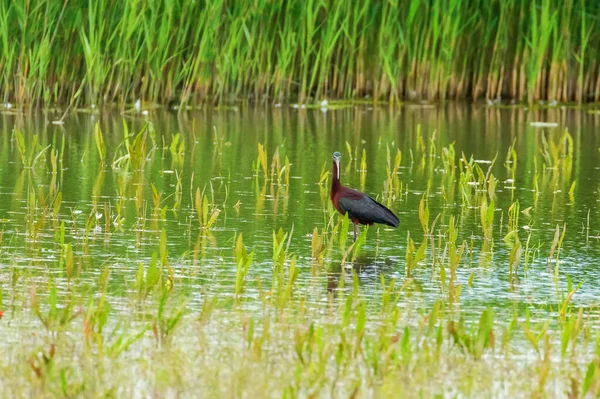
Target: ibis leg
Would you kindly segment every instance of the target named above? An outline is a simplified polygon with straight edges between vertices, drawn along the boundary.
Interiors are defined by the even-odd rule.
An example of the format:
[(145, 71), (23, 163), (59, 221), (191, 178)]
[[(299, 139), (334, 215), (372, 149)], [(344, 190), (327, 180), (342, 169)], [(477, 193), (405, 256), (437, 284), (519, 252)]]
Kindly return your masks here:
[(354, 242), (356, 242), (357, 236), (357, 224), (353, 223), (353, 228), (354, 238)]

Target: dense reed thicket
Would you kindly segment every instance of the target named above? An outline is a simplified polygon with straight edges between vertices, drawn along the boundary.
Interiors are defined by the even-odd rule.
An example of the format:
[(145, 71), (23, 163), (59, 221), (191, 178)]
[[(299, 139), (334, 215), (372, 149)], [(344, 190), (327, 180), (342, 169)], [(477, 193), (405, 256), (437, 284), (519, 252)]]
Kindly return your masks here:
[(349, 0), (230, 1), (138, 0), (5, 0), (0, 3), (0, 70), (2, 100), (24, 104), (41, 105), (67, 102), (76, 97), (85, 104), (142, 100), (165, 102), (227, 102), (238, 100), (277, 102), (292, 99), (304, 102), (325, 97), (351, 99), (368, 95), (375, 100), (398, 101), (404, 99), (502, 98), (533, 102), (541, 99), (563, 101), (597, 101), (600, 96), (600, 2), (580, 0), (416, 0), (411, 1)]

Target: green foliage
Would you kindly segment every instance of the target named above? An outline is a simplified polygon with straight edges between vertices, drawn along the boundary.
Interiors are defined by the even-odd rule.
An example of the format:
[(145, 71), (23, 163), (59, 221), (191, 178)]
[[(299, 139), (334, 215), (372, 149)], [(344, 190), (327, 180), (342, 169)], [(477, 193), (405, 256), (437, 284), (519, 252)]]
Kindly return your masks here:
[(164, 289), (158, 303), (157, 313), (152, 328), (158, 344), (161, 345), (172, 336), (174, 330), (179, 325), (186, 310), (184, 304), (181, 305), (174, 309), (167, 308), (170, 296), (168, 290)]
[(236, 262), (235, 298), (238, 300), (242, 297), (241, 296), (245, 289), (246, 281), (246, 277), (253, 260), (254, 255), (254, 251), (248, 254), (245, 247), (242, 234), (240, 232), (235, 243), (234, 253)]
[(452, 337), (455, 344), (459, 346), (462, 350), (477, 359), (481, 358), (485, 350), (489, 348), (493, 348), (495, 344), (495, 337), (493, 332), (494, 322), (494, 314), (491, 308), (487, 308), (482, 313), (479, 319), (479, 323), (468, 331), (462, 316), (458, 322), (448, 321), (448, 332)]
[(71, 292), (60, 295), (55, 282), (51, 281), (48, 285), (48, 293), (46, 306), (44, 306), (45, 310), (40, 306), (36, 290), (34, 288), (31, 293), (31, 308), (36, 317), (40, 321), (47, 332), (55, 334), (60, 330), (68, 326), (71, 321), (80, 315), (80, 310), (76, 310), (76, 303)]
[(600, 43), (599, 7), (598, 2), (537, 0), (491, 1), (420, 0), (410, 1), (308, 1), (270, 2), (266, 0), (228, 2), (221, 0), (197, 3), (182, 0), (158, 1), (73, 0), (69, 1), (33, 0), (25, 2), (4, 1), (0, 5), (0, 46), (3, 56), (0, 71), (4, 100), (27, 104), (67, 103), (76, 100), (82, 88), (87, 105), (116, 101), (133, 104), (138, 98), (166, 103), (174, 98), (178, 105), (192, 101), (221, 102), (253, 96), (256, 101), (297, 99), (302, 103), (328, 98), (361, 98), (367, 94), (376, 101), (398, 102), (404, 97), (411, 99), (466, 98), (495, 99), (501, 96), (532, 102), (542, 99), (568, 101), (599, 100), (600, 89), (596, 83), (599, 55), (593, 51)]
[(200, 228), (204, 230), (210, 230), (216, 222), (219, 215), (221, 211), (213, 204), (209, 204), (209, 200), (208, 196), (201, 193), (199, 187), (196, 190), (194, 203)]
[(97, 122), (94, 129), (94, 136), (97, 149), (100, 157), (101, 165), (102, 167), (106, 166), (106, 148), (105, 146), (102, 132), (100, 128), (100, 124)]
[(418, 265), (418, 263), (424, 260), (426, 255), (427, 244), (427, 240), (423, 240), (423, 241), (417, 250), (414, 241), (410, 238), (410, 234), (408, 234), (407, 241), (406, 257), (405, 258), (406, 262), (405, 269), (406, 277), (412, 277), (412, 272), (414, 268)]
[(341, 219), (341, 227), (338, 239), (338, 245), (342, 252), (344, 252), (346, 248), (346, 245), (348, 237), (349, 228), (350, 220), (348, 214), (346, 213)]

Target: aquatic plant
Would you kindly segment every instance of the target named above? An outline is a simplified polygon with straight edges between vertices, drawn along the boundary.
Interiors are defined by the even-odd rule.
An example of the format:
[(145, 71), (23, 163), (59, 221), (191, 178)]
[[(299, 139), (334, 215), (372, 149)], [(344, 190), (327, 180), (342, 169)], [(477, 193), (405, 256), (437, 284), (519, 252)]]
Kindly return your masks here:
[(245, 246), (243, 242), (243, 235), (240, 233), (235, 241), (235, 245), (234, 252), (236, 263), (235, 295), (236, 300), (239, 300), (241, 296), (245, 289), (246, 281), (246, 277), (249, 271), (250, 266), (252, 263), (254, 255), (254, 251), (248, 254), (246, 250)]
[(99, 154), (101, 163), (101, 167), (107, 166), (106, 165), (106, 148), (105, 146), (102, 132), (100, 128), (100, 124), (97, 122), (94, 129), (94, 136), (96, 144), (97, 149)]
[[(238, 130), (192, 134), (196, 124), (173, 117), (178, 126), (155, 123), (152, 127), (126, 113), (127, 124), (108, 118), (101, 125), (106, 160), (114, 159), (114, 168), (97, 168), (102, 157), (94, 121), (81, 123), (86, 134), (63, 139), (70, 125), (32, 128), (23, 122), (21, 149), (11, 126), (0, 145), (0, 157), (11, 169), (1, 174), (0, 231), (0, 330), (3, 334), (0, 396), (114, 396), (114, 391), (129, 396), (184, 396), (200, 391), (212, 396), (442, 396), (450, 390), (460, 396), (591, 396), (600, 390), (598, 313), (586, 265), (598, 250), (596, 216), (597, 184), (588, 178), (587, 138), (546, 130), (499, 141), (498, 147), (471, 147), (441, 131), (419, 127), (398, 137), (395, 125), (371, 142), (351, 131), (336, 139), (352, 156), (347, 178), (360, 181), (361, 158), (369, 160), (369, 186), (400, 211), (400, 232), (378, 227), (363, 227), (355, 243), (348, 241), (351, 219), (334, 211), (329, 198), (329, 161), (309, 152), (314, 138), (303, 135), (291, 145), (287, 136), (270, 135), (268, 140), (245, 125)], [(344, 126), (366, 112), (342, 111), (313, 117)], [(215, 124), (236, 120), (238, 114), (224, 108), (211, 115)], [(253, 151), (238, 151), (263, 139), (263, 163)], [(37, 153), (50, 144), (50, 149), (32, 166)], [(491, 118), (501, 111), (485, 109), (483, 114)], [(314, 71), (307, 70), (307, 88)], [(299, 124), (311, 118), (300, 115)], [(224, 374), (232, 384), (222, 384)]]
[(539, 100), (581, 102), (600, 98), (597, 54), (592, 50), (598, 46), (600, 27), (595, 18), (598, 13), (598, 4), (582, 1), (558, 2), (549, 0), (496, 2), (459, 2), (447, 0), (379, 3), (372, 0), (353, 2), (294, 1), (284, 4), (274, 4), (266, 1), (231, 3), (219, 1), (194, 6), (179, 0), (167, 2), (106, 1), (90, 4), (83, 0), (64, 2), (37, 0), (24, 3), (3, 3), (0, 7), (0, 43), (4, 57), (0, 70), (3, 86), (2, 103), (41, 105), (78, 102), (92, 108), (102, 103), (117, 101), (125, 109), (138, 100), (169, 102), (175, 109), (191, 102), (228, 103), (238, 98), (278, 103), (293, 98), (302, 104), (328, 98), (362, 99), (366, 96), (375, 101), (396, 103), (402, 100), (462, 98), (486, 99), (492, 104), (501, 97), (534, 103)]

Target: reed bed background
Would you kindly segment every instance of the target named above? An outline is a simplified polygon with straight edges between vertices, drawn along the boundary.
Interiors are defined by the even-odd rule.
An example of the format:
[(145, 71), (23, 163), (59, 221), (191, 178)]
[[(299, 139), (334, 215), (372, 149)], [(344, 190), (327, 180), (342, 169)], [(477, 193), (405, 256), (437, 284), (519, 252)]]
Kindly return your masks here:
[(506, 99), (531, 103), (540, 100), (564, 102), (598, 101), (600, 94), (600, 30), (598, 2), (579, 0), (499, 0), (328, 1), (322, 0), (254, 1), (116, 0), (25, 0), (0, 2), (0, 51), (1, 101), (36, 106), (68, 103), (76, 99), (80, 105), (133, 102), (137, 100), (176, 104), (298, 101), (302, 103), (331, 98), (382, 101), (461, 99)]

